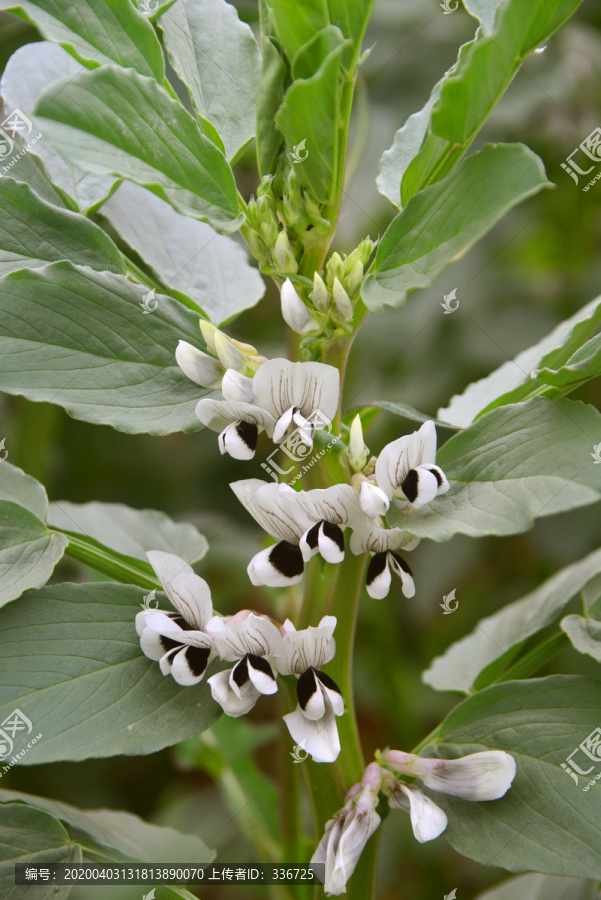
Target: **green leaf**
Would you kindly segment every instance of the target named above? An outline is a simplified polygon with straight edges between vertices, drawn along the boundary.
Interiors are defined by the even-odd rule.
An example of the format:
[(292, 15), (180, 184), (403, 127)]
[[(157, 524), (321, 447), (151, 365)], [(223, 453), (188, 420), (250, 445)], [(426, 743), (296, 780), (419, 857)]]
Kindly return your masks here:
[(287, 91), (276, 117), (276, 124), (284, 136), (290, 153), (300, 142), (305, 141), (306, 158), (295, 165), (298, 174), (317, 200), (324, 203), (331, 202), (335, 190), (341, 127), (342, 122), (340, 105), (345, 64), (351, 44), (340, 36), (338, 45), (328, 53), (324, 61), (313, 75), (295, 80)]
[(559, 388), (563, 394), (573, 390), (590, 380), (601, 375), (601, 334), (597, 334), (574, 353), (564, 365), (557, 369), (552, 369), (545, 367), (537, 371), (535, 381), (539, 383)]
[(194, 118), (157, 83), (132, 71), (109, 65), (56, 82), (41, 94), (36, 109), (36, 121), (45, 136), (66, 159), (82, 169), (101, 175), (111, 174), (131, 180), (148, 188), (171, 204), (179, 212), (206, 221), (220, 231), (235, 231), (244, 219), (239, 215), (236, 187), (231, 169), (220, 150), (203, 134)]
[(8, 9), (31, 21), (47, 39), (60, 44), (78, 60), (91, 68), (107, 63), (114, 62), (120, 66), (133, 68), (143, 75), (151, 76), (162, 82), (164, 77), (164, 66), (161, 48), (152, 26), (145, 16), (138, 12), (129, 0), (113, 0), (109, 3), (100, 3), (95, 0), (79, 0), (75, 3), (67, 3), (57, 0), (0, 0), (0, 9)]
[[(464, 701), (450, 713), (438, 730), (436, 744), (423, 750), (426, 756), (456, 757), (479, 751), (498, 750), (509, 752), (517, 762), (517, 775), (508, 793), (499, 801), (476, 803), (432, 794), (449, 818), (449, 826), (445, 834), (450, 844), (461, 854), (484, 864), (499, 866), (513, 872), (536, 870), (541, 873), (601, 879), (601, 858), (598, 851), (601, 840), (601, 794), (599, 790), (583, 791), (588, 779), (579, 779), (578, 786), (560, 765), (598, 727), (601, 702), (601, 681), (577, 676), (553, 676), (548, 678), (509, 682), (489, 688)], [(579, 751), (578, 760), (593, 762)]]
[(231, 237), (216, 234), (208, 225), (179, 214), (157, 196), (135, 184), (125, 182), (102, 208), (102, 213), (128, 245), (134, 249), (169, 290), (184, 296), (190, 306), (197, 305), (215, 325), (223, 324), (257, 303), (266, 290), (258, 270), (250, 265), (246, 251)]
[(26, 184), (5, 177), (0, 179), (0, 276), (23, 267), (34, 267), (58, 260), (69, 260), (74, 263), (96, 269), (124, 273), (125, 267), (122, 257), (115, 245), (102, 229), (80, 214), (58, 208), (42, 199)]
[(301, 5), (295, 0), (271, 0), (269, 7), (275, 23), (277, 36), (291, 63), (298, 50), (318, 31), (329, 24), (328, 5), (326, 0), (305, 0)]
[[(49, 900), (56, 896), (53, 884), (34, 884), (26, 886), (15, 886), (15, 863), (27, 863), (46, 866), (53, 863), (81, 863), (81, 850), (71, 842), (65, 829), (57, 819), (42, 810), (16, 803), (7, 803), (0, 806), (0, 893), (4, 900)], [(68, 886), (60, 892), (66, 897), (71, 890)]]
[(57, 563), (63, 555), (68, 542), (64, 536), (50, 532), (45, 525), (33, 512), (11, 501), (0, 500), (0, 606), (17, 598), (26, 590), (43, 586), (49, 579)]
[(132, 860), (157, 863), (171, 862), (184, 864), (212, 862), (216, 855), (198, 836), (183, 834), (171, 828), (160, 827), (146, 822), (137, 816), (127, 812), (105, 809), (82, 810), (66, 803), (12, 790), (0, 790), (0, 803), (20, 802), (36, 808), (51, 815), (104, 849), (110, 850), (115, 858), (122, 856)]
[(529, 900), (595, 900), (597, 893), (595, 881), (534, 873), (519, 876), (504, 880), (490, 889), (478, 894), (475, 900), (515, 900), (523, 897)]
[[(21, 765), (62, 760), (75, 761), (92, 757), (148, 754), (199, 734), (216, 720), (221, 712), (204, 681), (194, 687), (182, 687), (161, 674), (158, 663), (147, 659), (142, 653), (134, 623), (144, 592), (140, 588), (106, 583), (60, 584), (29, 593), (20, 603), (0, 609), (0, 629), (10, 629), (11, 639), (6, 645), (0, 663), (0, 722), (18, 706), (44, 736), (20, 760)], [(166, 598), (159, 607), (170, 609)]]
[[(396, 135), (393, 145), (382, 158), (378, 187), (396, 206), (405, 205), (412, 196), (447, 175), (467, 150), (489, 115), (513, 79), (524, 59), (537, 47), (544, 42), (568, 19), (580, 4), (581, 0), (536, 0), (526, 5), (520, 0), (509, 0), (491, 10), (490, 4), (473, 3), (473, 14), (484, 19), (486, 26), (478, 31), (474, 40), (462, 46), (456, 63), (436, 85), (424, 109), (412, 117)], [(493, 17), (495, 22), (494, 29), (490, 32)]]
[(48, 500), (45, 489), (38, 481), (7, 461), (3, 461), (0, 467), (0, 500), (7, 500), (12, 501), (29, 510), (39, 519), (45, 520), (48, 507)]
[(207, 393), (186, 378), (176, 364), (174, 354), (179, 338), (185, 339), (202, 347), (196, 315), (173, 299), (156, 295), (157, 309), (146, 315), (140, 305), (149, 291), (122, 276), (103, 273), (61, 262), (35, 270), (22, 270), (0, 278), (0, 389), (13, 394), (26, 395), (30, 400), (58, 403), (77, 419), (108, 425), (129, 433), (167, 434), (179, 430), (193, 430), (201, 428), (194, 411), (198, 398)]
[(533, 370), (546, 368), (557, 369), (564, 365), (601, 324), (601, 298), (596, 298), (559, 325), (541, 341), (519, 354), (511, 361), (504, 363), (489, 375), (469, 385), (463, 394), (453, 396), (448, 407), (438, 410), (439, 416), (460, 427), (466, 427), (485, 411), (489, 411), (503, 405), (527, 399), (535, 389), (531, 378)]
[(345, 0), (328, 0), (328, 5), (331, 22), (340, 28), (345, 36), (351, 39), (357, 52), (361, 49), (361, 43), (373, 4), (373, 0), (356, 0), (350, 3)]
[(282, 103), (289, 80), (287, 65), (273, 40), (264, 36), (262, 43), (262, 65), (257, 97), (257, 158), (260, 177), (275, 173), (278, 157), (284, 143), (282, 134), (274, 125), (276, 115)]
[(511, 209), (520, 202), (548, 185), (541, 160), (524, 145), (490, 144), (460, 164), (455, 172), (416, 195), (391, 223), (379, 244), (373, 269), (364, 282), (362, 295), (369, 309), (379, 311), (386, 305), (400, 306), (405, 302), (408, 293), (418, 288), (432, 286), (443, 268), (461, 256)]
[(407, 404), (384, 401), (370, 403), (370, 406), (387, 412), (399, 417), (416, 422), (434, 421), (437, 427), (453, 430), (458, 430), (458, 426), (449, 423), (439, 419), (434, 418), (415, 409)]
[(601, 474), (590, 459), (590, 452), (601, 431), (601, 413), (592, 406), (567, 400), (552, 401), (542, 398), (536, 398), (525, 403), (505, 406), (486, 414), (467, 429), (453, 436), (438, 453), (437, 460), (450, 482), (450, 491), (427, 506), (404, 515), (397, 510), (393, 520), (415, 535), (442, 541), (459, 532), (473, 536), (511, 534), (527, 530), (537, 517), (546, 516), (601, 500)]
[[(18, 109), (27, 116), (31, 114), (42, 91), (64, 76), (72, 78), (82, 70), (82, 65), (58, 44), (45, 41), (23, 45), (12, 55), (2, 76), (0, 88), (6, 110)], [(65, 161), (43, 137), (32, 148), (32, 153), (41, 160), (49, 178), (60, 190), (66, 193), (81, 211), (86, 212), (100, 204), (109, 194), (116, 180), (111, 176), (100, 176), (84, 172)], [(26, 181), (39, 193), (40, 175), (34, 180), (36, 166), (24, 165), (27, 154), (10, 169), (11, 176), (20, 181)], [(58, 197), (42, 193), (43, 198), (50, 202), (62, 204)], [(27, 143), (35, 136), (33, 132), (27, 138)]]
[(575, 649), (581, 653), (588, 655), (601, 663), (601, 622), (593, 618), (577, 615), (568, 615), (561, 620), (560, 626), (567, 636)]
[(480, 674), (490, 665), (512, 651), (527, 639), (550, 625), (557, 620), (569, 602), (601, 573), (601, 548), (575, 563), (562, 569), (520, 600), (510, 603), (497, 612), (480, 620), (469, 635), (454, 643), (441, 656), (434, 659), (429, 668), (422, 676), (423, 681), (437, 690), (471, 692)]
[(208, 552), (208, 541), (191, 523), (174, 521), (163, 512), (147, 509), (143, 510), (133, 509), (123, 504), (94, 502), (79, 504), (61, 500), (50, 504), (47, 523), (52, 527), (78, 534), (87, 535), (114, 551), (146, 561), (146, 551), (156, 549), (178, 555), (191, 564), (200, 561)]
[(255, 134), (256, 102), (261, 60), (257, 43), (249, 26), (239, 20), (236, 9), (223, 0), (203, 0), (202, 4), (194, 0), (178, 0), (159, 20), (171, 64), (180, 78), (188, 86), (194, 107), (203, 124), (210, 123), (206, 132), (225, 153), (227, 159), (235, 159)]

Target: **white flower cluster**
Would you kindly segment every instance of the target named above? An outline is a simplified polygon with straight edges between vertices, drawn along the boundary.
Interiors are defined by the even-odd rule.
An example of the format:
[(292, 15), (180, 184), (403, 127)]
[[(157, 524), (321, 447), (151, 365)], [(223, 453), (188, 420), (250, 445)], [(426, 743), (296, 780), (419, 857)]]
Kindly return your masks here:
[(147, 555), (161, 585), (173, 606), (174, 610), (145, 609), (137, 614), (136, 625), (142, 650), (147, 657), (158, 662), (163, 675), (171, 675), (178, 684), (190, 686), (200, 682), (212, 660), (217, 657), (234, 665), (211, 676), (208, 680), (214, 700), (219, 703), (226, 714), (237, 717), (249, 712), (261, 695), (274, 694), (277, 689), (277, 674), (297, 676), (297, 709), (283, 717), (290, 734), (317, 762), (334, 762), (341, 750), (335, 718), (344, 713), (344, 702), (338, 686), (321, 668), (334, 658), (336, 617), (325, 616), (317, 626), (298, 631), (288, 619), (279, 630), (269, 618), (244, 610), (231, 617), (214, 616), (209, 586), (184, 560), (172, 554), (152, 550)]

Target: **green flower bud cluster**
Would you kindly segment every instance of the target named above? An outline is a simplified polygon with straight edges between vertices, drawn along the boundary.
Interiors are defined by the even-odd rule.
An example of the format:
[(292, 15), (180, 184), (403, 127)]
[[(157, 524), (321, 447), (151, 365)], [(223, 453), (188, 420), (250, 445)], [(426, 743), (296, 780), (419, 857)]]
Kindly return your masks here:
[(323, 328), (329, 336), (334, 330), (348, 331), (353, 318), (355, 302), (358, 298), (364, 277), (364, 271), (376, 245), (368, 236), (353, 252), (345, 256), (335, 252), (329, 258), (325, 266), (325, 280), (316, 272), (314, 276), (314, 287), (309, 296), (317, 310), (322, 313), (328, 313), (329, 327)]

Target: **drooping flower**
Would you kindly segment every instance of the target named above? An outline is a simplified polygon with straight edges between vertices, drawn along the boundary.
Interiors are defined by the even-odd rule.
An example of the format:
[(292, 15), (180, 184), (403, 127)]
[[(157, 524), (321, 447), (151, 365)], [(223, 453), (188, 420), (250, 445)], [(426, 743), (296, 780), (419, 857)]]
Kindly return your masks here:
[[(419, 778), (426, 787), (445, 794), (472, 801), (489, 801), (501, 798), (510, 788), (516, 773), (516, 765), (513, 757), (502, 751), (487, 751), (474, 753), (458, 759), (448, 760), (433, 758), (425, 758), (395, 750), (389, 750), (383, 756), (383, 761), (397, 772)], [(408, 785), (396, 779), (384, 781), (391, 808), (399, 808), (409, 813), (416, 838), (421, 842), (432, 840), (445, 830), (447, 823), (446, 814), (414, 784)]]
[(277, 689), (276, 676), (272, 661), (282, 653), (282, 637), (275, 625), (268, 619), (247, 611), (244, 619), (237, 616), (229, 620), (218, 617), (211, 619), (207, 627), (213, 638), (216, 649), (222, 659), (237, 662), (233, 668), (220, 672), (208, 679), (213, 698), (229, 716), (238, 717), (251, 710), (260, 696), (275, 693)]
[[(220, 452), (239, 460), (248, 460), (254, 457), (259, 433), (264, 429), (270, 437), (273, 433), (275, 421), (269, 413), (250, 402), (237, 400), (216, 400), (209, 398), (201, 398), (196, 407), (196, 415), (203, 424), (219, 434), (218, 440)], [(224, 387), (228, 390), (233, 381), (226, 382), (224, 377)]]
[(376, 810), (381, 779), (381, 770), (377, 764), (371, 763), (366, 769), (361, 783), (355, 784), (346, 795), (345, 805), (335, 817), (326, 823), (325, 832), (311, 860), (312, 863), (325, 864), (325, 875), (324, 886), (326, 895), (338, 895), (346, 893), (346, 883), (352, 875), (367, 842), (379, 826), (381, 819)]
[(437, 496), (446, 492), (450, 486), (441, 468), (435, 465), (437, 440), (435, 426), (432, 421), (427, 421), (415, 432), (386, 445), (378, 456), (375, 472), (378, 486), (390, 501), (393, 497), (406, 499), (417, 509), (429, 503)]
[(340, 377), (337, 368), (317, 362), (291, 362), (285, 359), (272, 359), (262, 365), (253, 378), (253, 391), (255, 404), (273, 416), (276, 421), (273, 436), (274, 443), (282, 443), (291, 425), (299, 429), (304, 442), (308, 447), (312, 447), (315, 431), (329, 426), (335, 416), (338, 405), (340, 386)]
[(399, 528), (383, 529), (368, 519), (356, 519), (353, 525), (353, 532), (350, 542), (351, 551), (357, 556), (366, 551), (372, 554), (366, 577), (366, 587), (368, 595), (375, 599), (382, 599), (387, 596), (391, 585), (391, 572), (395, 573), (401, 580), (403, 596), (410, 598), (415, 595), (415, 586), (412, 572), (408, 564), (399, 551), (410, 551), (418, 545), (420, 539), (416, 538)]
[(141, 649), (148, 658), (159, 661), (163, 675), (171, 674), (175, 681), (183, 685), (192, 685), (201, 681), (209, 664), (215, 655), (215, 647), (211, 637), (206, 631), (207, 624), (213, 615), (211, 593), (208, 584), (182, 559), (176, 555), (157, 551), (148, 551), (147, 556), (162, 587), (176, 611), (164, 611), (157, 609), (146, 609), (136, 615), (136, 628), (140, 638)]
[(290, 328), (297, 333), (305, 335), (315, 331), (319, 331), (320, 325), (313, 317), (297, 292), (289, 278), (287, 278), (281, 288), (281, 308), (283, 319)]
[(298, 704), (296, 710), (283, 717), (293, 740), (307, 751), (316, 762), (334, 762), (341, 750), (335, 717), (344, 714), (344, 702), (339, 688), (329, 675), (321, 671), (321, 667), (331, 661), (335, 653), (335, 642), (332, 636), (337, 623), (336, 617), (324, 616), (318, 625), (297, 631), (289, 619), (282, 625), (283, 641), (283, 651), (277, 662), (278, 671), (283, 675), (297, 675), (297, 694)]

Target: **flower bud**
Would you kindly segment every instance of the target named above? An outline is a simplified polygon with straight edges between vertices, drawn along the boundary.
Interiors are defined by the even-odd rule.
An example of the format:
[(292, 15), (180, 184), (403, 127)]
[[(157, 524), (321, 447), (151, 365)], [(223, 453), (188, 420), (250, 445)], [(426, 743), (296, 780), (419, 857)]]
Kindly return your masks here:
[(223, 332), (216, 330), (214, 336), (215, 349), (218, 356), (225, 369), (234, 369), (237, 371), (242, 371), (244, 367), (245, 361), (244, 355)]
[(351, 425), (350, 430), (349, 445), (347, 451), (348, 458), (354, 471), (358, 472), (363, 469), (369, 456), (369, 450), (364, 442), (361, 419), (359, 415), (356, 415)]
[(328, 284), (333, 285), (333, 282), (336, 277), (341, 278), (344, 276), (344, 267), (342, 259), (338, 253), (334, 252), (331, 256), (326, 265), (326, 280)]
[(250, 250), (253, 256), (258, 262), (263, 263), (269, 259), (269, 254), (264, 242), (257, 232), (252, 230), (249, 230), (247, 237)]
[(352, 296), (356, 295), (364, 279), (364, 267), (362, 261), (358, 260), (352, 268), (346, 279), (346, 288), (350, 295)]
[(335, 276), (333, 284), (333, 293), (334, 303), (338, 318), (343, 322), (348, 322), (352, 320), (353, 316), (353, 305), (339, 278)]
[(223, 374), (223, 367), (217, 360), (185, 341), (179, 340), (175, 355), (177, 363), (187, 377), (195, 383), (208, 388), (217, 389), (221, 388), (221, 381)]
[(298, 264), (292, 252), (289, 240), (286, 231), (282, 230), (278, 235), (273, 250), (272, 254), (275, 266), (278, 271), (284, 274), (295, 274), (298, 269)]
[(327, 311), (331, 304), (331, 297), (322, 278), (317, 271), (315, 271), (313, 281), (314, 286), (310, 296), (316, 308), (324, 312)]
[(367, 264), (377, 244), (368, 237), (361, 242), (355, 250), (345, 258), (344, 265), (344, 274), (347, 275), (351, 272), (357, 261), (361, 261), (364, 266)]
[(287, 277), (281, 289), (281, 305), (282, 315), (287, 325), (294, 331), (300, 334), (308, 334), (319, 329), (319, 325), (311, 315), (291, 282)]
[(208, 350), (212, 353), (216, 353), (214, 338), (214, 336), (217, 330), (216, 326), (206, 320), (200, 320), (199, 324), (201, 332)]

